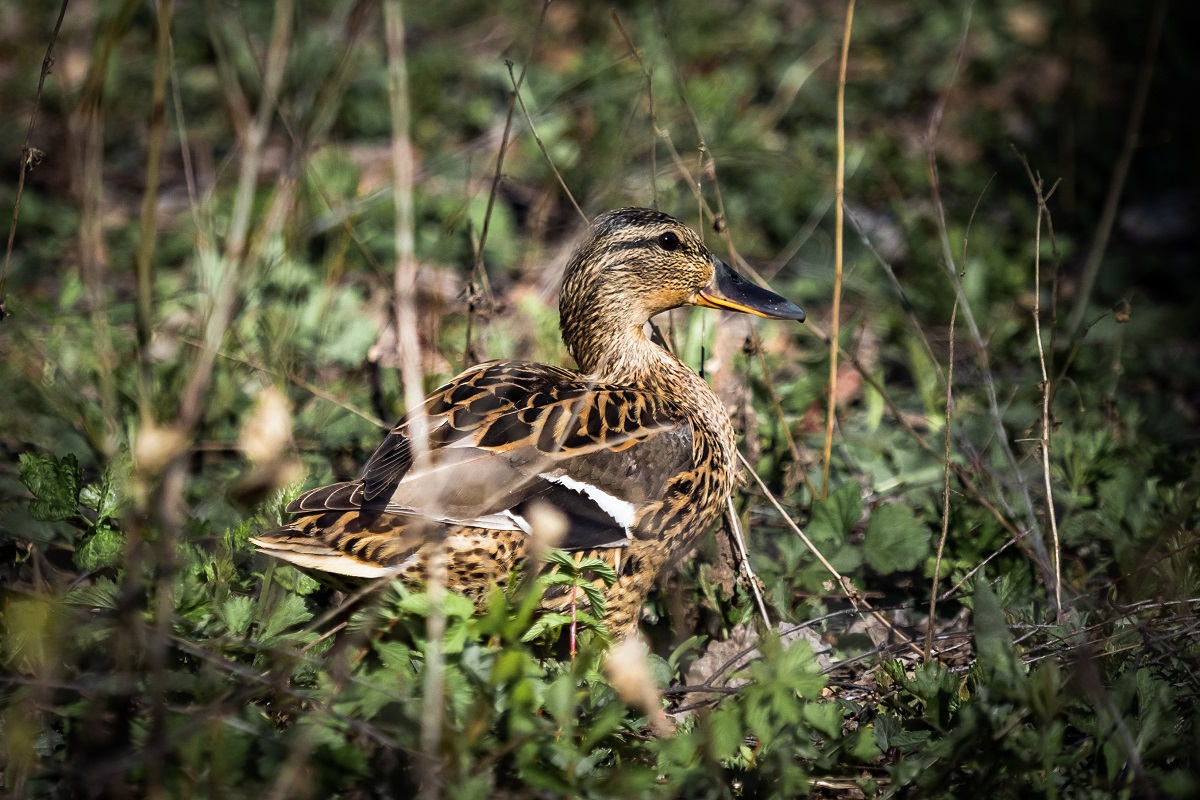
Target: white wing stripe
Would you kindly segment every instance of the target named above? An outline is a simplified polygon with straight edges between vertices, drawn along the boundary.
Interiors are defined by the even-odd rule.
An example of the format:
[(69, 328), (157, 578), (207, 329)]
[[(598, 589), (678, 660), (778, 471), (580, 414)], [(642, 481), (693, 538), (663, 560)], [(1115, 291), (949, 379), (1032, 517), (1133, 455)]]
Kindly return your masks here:
[(626, 538), (632, 538), (630, 530), (635, 520), (637, 509), (633, 504), (608, 493), (591, 484), (573, 479), (565, 475), (557, 476), (542, 474), (540, 477), (580, 493), (592, 500), (597, 506), (611, 517), (624, 529)]

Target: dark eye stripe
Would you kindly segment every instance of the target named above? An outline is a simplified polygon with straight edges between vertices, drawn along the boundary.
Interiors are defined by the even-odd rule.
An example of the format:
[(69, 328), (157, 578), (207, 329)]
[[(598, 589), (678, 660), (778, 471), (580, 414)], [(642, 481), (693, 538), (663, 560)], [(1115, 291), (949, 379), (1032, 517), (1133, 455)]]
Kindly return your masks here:
[[(657, 249), (663, 248), (660, 239), (667, 234), (663, 234), (652, 239), (644, 239), (632, 241), (618, 242), (607, 245), (602, 252), (606, 254), (614, 253), (627, 250), (635, 250), (652, 248)], [(681, 241), (676, 247), (674, 252), (684, 252), (691, 253), (695, 252), (691, 246)]]

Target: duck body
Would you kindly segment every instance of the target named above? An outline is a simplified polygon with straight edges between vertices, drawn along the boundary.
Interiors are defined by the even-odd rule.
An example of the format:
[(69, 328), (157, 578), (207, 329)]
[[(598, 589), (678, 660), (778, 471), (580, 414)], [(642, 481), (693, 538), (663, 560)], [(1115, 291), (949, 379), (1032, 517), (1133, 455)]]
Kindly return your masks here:
[[(684, 305), (705, 305), (800, 321), (804, 312), (784, 299), (746, 282), (707, 251), (696, 234), (666, 214), (645, 209), (624, 209), (599, 216), (567, 267), (559, 306), (563, 337), (580, 371), (516, 361), (494, 361), (471, 367), (437, 390), (390, 431), (357, 480), (314, 489), (290, 504), (291, 523), (253, 539), (260, 549), (308, 571), (370, 579), (391, 576), (414, 584), (424, 580), (433, 553), (445, 554), (446, 587), (480, 601), (537, 550), (549, 545), (602, 559), (614, 567), (619, 580), (607, 589), (605, 622), (615, 636), (635, 630), (643, 601), (658, 577), (691, 551), (718, 518), (735, 482), (736, 439), (722, 402), (694, 371), (645, 337), (642, 325), (657, 312)], [(569, 589), (548, 593), (543, 604), (558, 611), (570, 605)], [(417, 457), (415, 419), (422, 421), (428, 452)]]

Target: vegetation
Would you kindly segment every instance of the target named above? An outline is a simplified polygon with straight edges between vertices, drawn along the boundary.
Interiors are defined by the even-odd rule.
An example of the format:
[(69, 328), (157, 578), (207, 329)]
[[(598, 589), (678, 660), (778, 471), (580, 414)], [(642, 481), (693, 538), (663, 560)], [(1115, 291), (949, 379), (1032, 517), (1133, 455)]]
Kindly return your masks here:
[[(66, 8), (26, 3), (0, 12), (0, 140), (9, 144), (0, 205), (16, 222), (0, 285), (0, 616), (0, 783), (11, 797), (623, 797), (1138, 797), (1200, 794), (1200, 510), (1196, 124), (1184, 99), (1196, 93), (1191, 4), (1060, 4), (1044, 0), (861, 4), (853, 18), (845, 77), (845, 252), (835, 259), (840, 54), (848, 4), (833, 0), (689, 4), (312, 2), (153, 4), (106, 0)], [(807, 327), (680, 311), (657, 320), (666, 338), (728, 400), (751, 472), (733, 504), (750, 559), (720, 530), (650, 598), (643, 625), (649, 651), (606, 641), (592, 596), (570, 617), (536, 612), (546, 587), (604, 577), (602, 568), (554, 553), (477, 615), (464, 598), (391, 585), (340, 593), (261, 555), (249, 543), (305, 487), (353, 475), (405, 407), (404, 370), (432, 388), (470, 361), (507, 356), (569, 364), (556, 332), (556, 279), (583, 212), (653, 203), (703, 229), (717, 252), (746, 266), (810, 312)], [(37, 83), (49, 43), (53, 68)]]

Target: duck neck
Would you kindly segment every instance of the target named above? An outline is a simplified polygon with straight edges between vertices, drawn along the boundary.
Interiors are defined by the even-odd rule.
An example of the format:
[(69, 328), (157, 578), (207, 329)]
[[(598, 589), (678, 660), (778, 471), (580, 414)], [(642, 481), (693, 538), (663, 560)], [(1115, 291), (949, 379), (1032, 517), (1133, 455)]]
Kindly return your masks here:
[(595, 332), (587, 336), (567, 340), (567, 346), (582, 371), (599, 382), (636, 385), (656, 382), (665, 376), (680, 371), (691, 373), (678, 359), (648, 339), (641, 326), (624, 326)]

